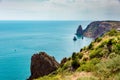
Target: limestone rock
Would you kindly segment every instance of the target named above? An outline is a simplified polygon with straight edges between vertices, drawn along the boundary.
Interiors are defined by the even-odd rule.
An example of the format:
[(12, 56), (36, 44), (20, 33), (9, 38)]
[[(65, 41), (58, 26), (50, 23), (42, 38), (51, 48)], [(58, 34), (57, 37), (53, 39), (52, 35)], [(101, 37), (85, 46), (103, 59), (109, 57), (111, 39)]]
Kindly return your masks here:
[(81, 25), (80, 25), (77, 30), (76, 33), (77, 36), (79, 36), (83, 35), (83, 30)]
[(35, 54), (33, 55), (31, 59), (31, 75), (28, 80), (33, 80), (33, 79), (47, 75), (54, 71), (59, 67), (59, 63), (55, 60), (55, 58), (48, 55), (44, 52), (39, 52), (41, 53)]
[(84, 36), (92, 38), (96, 38), (101, 36), (105, 33), (111, 30), (112, 29), (116, 29), (116, 30), (120, 28), (120, 21), (95, 21), (91, 23), (90, 23), (84, 31), (83, 34)]

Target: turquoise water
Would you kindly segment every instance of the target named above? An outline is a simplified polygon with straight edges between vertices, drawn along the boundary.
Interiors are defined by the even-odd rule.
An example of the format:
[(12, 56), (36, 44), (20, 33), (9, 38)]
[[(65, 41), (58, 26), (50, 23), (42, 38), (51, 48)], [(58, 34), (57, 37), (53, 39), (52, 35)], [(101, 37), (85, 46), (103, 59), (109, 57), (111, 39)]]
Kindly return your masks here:
[(44, 51), (48, 53), (50, 55), (55, 57), (57, 61), (61, 62), (60, 61), (63, 57), (67, 57), (71, 56), (72, 52), (77, 51), (81, 50), (79, 49), (89, 44), (92, 40), (93, 39), (88, 38), (80, 39), (75, 42), (73, 42), (73, 37), (76, 31), (76, 30), (80, 24), (85, 28), (89, 23), (89, 21), (0, 21), (0, 80), (23, 80), (27, 79), (30, 75), (30, 64), (31, 56), (35, 53), (39, 52), (40, 51)]

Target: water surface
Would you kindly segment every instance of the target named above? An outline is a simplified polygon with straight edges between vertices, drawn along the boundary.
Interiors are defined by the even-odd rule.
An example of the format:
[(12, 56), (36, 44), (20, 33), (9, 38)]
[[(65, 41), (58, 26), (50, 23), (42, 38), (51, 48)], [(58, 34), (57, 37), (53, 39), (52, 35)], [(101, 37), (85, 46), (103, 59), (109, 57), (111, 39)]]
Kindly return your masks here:
[(60, 61), (64, 57), (68, 57), (72, 55), (72, 52), (77, 51), (79, 51), (81, 47), (82, 48), (90, 43), (92, 39), (88, 38), (80, 39), (75, 42), (73, 41), (73, 37), (79, 25), (81, 24), (84, 29), (87, 25), (88, 25), (90, 21), (0, 21), (0, 80), (24, 80), (29, 77), (30, 73), (30, 60), (32, 55), (40, 51), (44, 51), (50, 55), (55, 57), (57, 61)]

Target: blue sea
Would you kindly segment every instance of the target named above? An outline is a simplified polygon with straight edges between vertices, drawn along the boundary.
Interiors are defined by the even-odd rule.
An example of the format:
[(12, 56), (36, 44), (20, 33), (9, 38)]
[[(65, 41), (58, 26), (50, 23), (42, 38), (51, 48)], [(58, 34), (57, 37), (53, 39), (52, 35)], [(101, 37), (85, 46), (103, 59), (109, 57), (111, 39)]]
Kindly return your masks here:
[(89, 21), (0, 21), (0, 80), (26, 80), (30, 75), (30, 68), (31, 56), (35, 53), (39, 53), (37, 52), (43, 51), (49, 54), (50, 55), (55, 57), (58, 62), (64, 57), (68, 57), (72, 55), (73, 52), (78, 52), (82, 48), (85, 46), (89, 45), (92, 40), (92, 39), (84, 37), (83, 39), (81, 38), (80, 38), (75, 42), (74, 43), (73, 38), (77, 29), (79, 25), (82, 25), (83, 29), (87, 28), (85, 27), (91, 22)]

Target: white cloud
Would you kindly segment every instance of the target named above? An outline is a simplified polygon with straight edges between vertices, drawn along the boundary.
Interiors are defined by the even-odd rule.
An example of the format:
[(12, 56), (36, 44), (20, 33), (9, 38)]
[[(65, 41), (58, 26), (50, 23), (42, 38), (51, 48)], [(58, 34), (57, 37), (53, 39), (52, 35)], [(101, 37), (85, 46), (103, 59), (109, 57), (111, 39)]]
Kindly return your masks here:
[(16, 19), (20, 20), (20, 19), (24, 20), (28, 19), (32, 20), (93, 20), (100, 19), (98, 20), (105, 19), (109, 19), (120, 20), (119, 17), (120, 11), (120, 4), (118, 0), (3, 0), (0, 4), (0, 18), (1, 20), (6, 19)]

